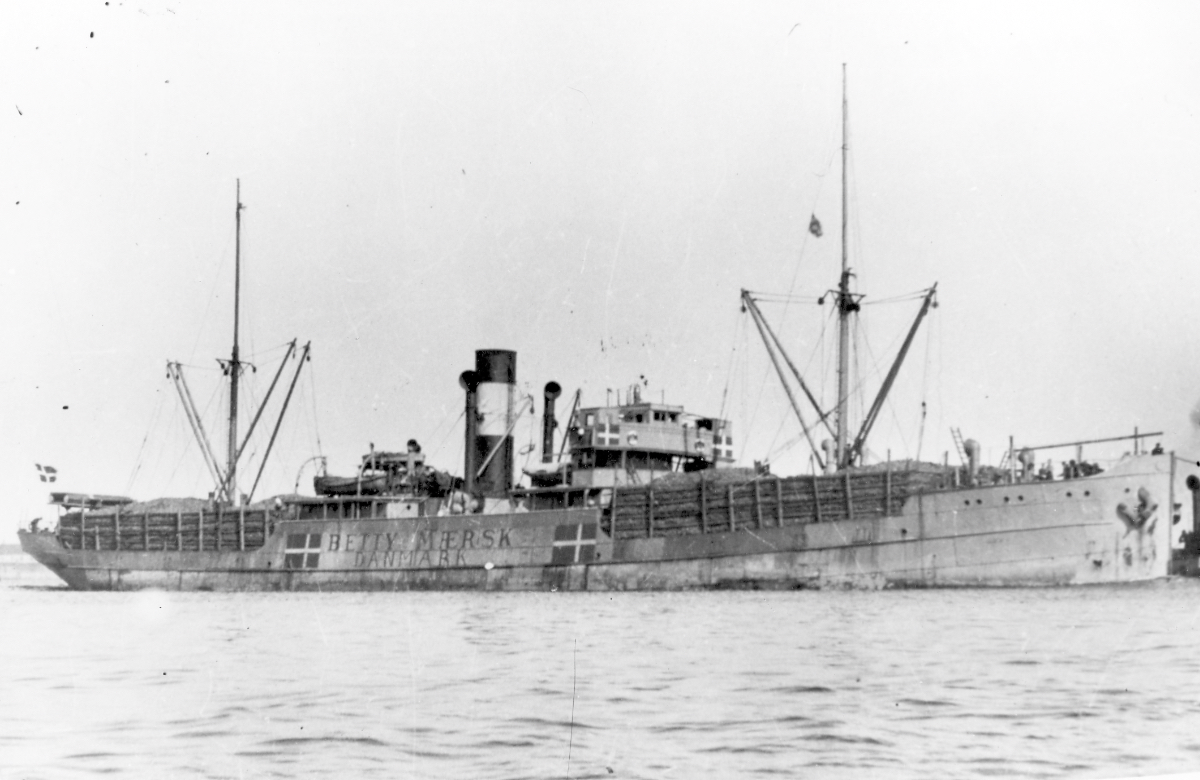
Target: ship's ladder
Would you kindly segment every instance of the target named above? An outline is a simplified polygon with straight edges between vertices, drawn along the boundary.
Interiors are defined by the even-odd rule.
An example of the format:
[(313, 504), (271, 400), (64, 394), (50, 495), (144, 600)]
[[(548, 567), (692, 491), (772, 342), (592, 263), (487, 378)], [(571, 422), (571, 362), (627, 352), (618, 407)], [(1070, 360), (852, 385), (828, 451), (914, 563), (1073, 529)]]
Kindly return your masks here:
[(968, 462), (961, 431), (958, 427), (951, 427), (952, 437), (956, 447), (956, 450), (962, 464), (967, 466)]

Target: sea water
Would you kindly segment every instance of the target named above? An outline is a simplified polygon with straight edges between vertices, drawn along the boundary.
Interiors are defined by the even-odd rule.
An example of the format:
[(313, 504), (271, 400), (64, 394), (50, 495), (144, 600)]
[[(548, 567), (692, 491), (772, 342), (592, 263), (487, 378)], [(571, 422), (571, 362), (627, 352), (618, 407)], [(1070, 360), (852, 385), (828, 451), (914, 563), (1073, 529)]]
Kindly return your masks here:
[(315, 777), (608, 778), (784, 777), (1118, 777), (1184, 772), (1200, 767), (1200, 581), (1169, 581), (1135, 586), (1049, 589), (847, 592), (221, 594), (144, 592), (86, 593), (25, 585), (0, 586), (0, 778), (112, 776), (203, 778)]

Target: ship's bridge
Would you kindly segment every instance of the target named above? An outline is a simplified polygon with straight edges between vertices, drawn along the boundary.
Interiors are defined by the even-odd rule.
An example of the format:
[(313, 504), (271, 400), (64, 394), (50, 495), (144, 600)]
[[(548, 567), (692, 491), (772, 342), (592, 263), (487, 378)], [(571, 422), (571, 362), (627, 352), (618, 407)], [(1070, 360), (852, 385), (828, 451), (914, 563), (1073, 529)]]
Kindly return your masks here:
[(734, 461), (731, 427), (728, 421), (689, 413), (679, 406), (641, 401), (636, 396), (632, 403), (577, 409), (570, 423), (569, 436), (574, 484), (609, 485), (646, 483), (667, 472), (701, 470), (732, 465)]

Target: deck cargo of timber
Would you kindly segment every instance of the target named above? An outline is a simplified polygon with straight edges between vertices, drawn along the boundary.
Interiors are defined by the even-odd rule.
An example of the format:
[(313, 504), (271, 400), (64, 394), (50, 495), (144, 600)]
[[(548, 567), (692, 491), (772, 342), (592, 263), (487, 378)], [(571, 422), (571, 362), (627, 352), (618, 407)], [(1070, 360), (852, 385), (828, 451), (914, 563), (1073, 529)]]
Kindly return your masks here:
[[(177, 363), (169, 366), (216, 486), (209, 500), (136, 502), (118, 497), (60, 496), (57, 527), (20, 532), (23, 549), (75, 589), (292, 590), (459, 589), (496, 590), (611, 590), (729, 588), (1029, 586), (1142, 582), (1200, 570), (1196, 525), (1200, 507), (1200, 478), (1195, 461), (1143, 445), (1154, 433), (1027, 446), (1011, 442), (997, 465), (981, 464), (979, 444), (953, 431), (959, 464), (871, 458), (866, 442), (919, 325), (935, 301), (936, 284), (920, 292), (921, 308), (869, 410), (853, 431), (848, 420), (850, 323), (862, 304), (846, 254), (844, 185), (842, 271), (836, 287), (820, 297), (833, 303), (838, 321), (838, 384), (832, 407), (822, 409), (748, 290), (741, 294), (812, 452), (810, 473), (787, 476), (735, 465), (732, 422), (644, 399), (637, 384), (604, 405), (584, 406), (578, 393), (561, 427), (554, 407), (563, 390), (556, 381), (546, 383), (542, 400), (542, 466), (515, 479), (513, 428), (537, 401), (517, 391), (517, 355), (504, 349), (478, 350), (473, 368), (462, 373), (466, 447), (461, 476), (431, 467), (415, 440), (395, 451), (369, 450), (352, 476), (315, 478), (316, 496), (244, 501), (239, 488), (238, 374), (237, 296), (232, 357), (224, 363), (231, 382), (227, 464), (214, 457)], [(1101, 469), (1083, 461), (1083, 446), (1122, 439), (1132, 441), (1131, 452)], [(1059, 475), (1049, 460), (1061, 447), (1076, 454)]]
[[(516, 354), (505, 350), (481, 350), (463, 380), (471, 428), (462, 480), (428, 468), (415, 441), (404, 454), (364, 454), (362, 469), (378, 475), (387, 462), (389, 490), (272, 501), (238, 507), (208, 500), (164, 509), (150, 504), (68, 505), (54, 531), (22, 531), (22, 547), (74, 589), (152, 588), (218, 590), (527, 589), (562, 590), (737, 588), (1016, 586), (1135, 582), (1165, 577), (1172, 571), (1171, 527), (1193, 525), (1200, 484), (1194, 463), (1164, 452), (1129, 455), (1100, 473), (1074, 478), (1047, 477), (1014, 458), (1008, 470), (899, 461), (843, 468), (830, 473), (781, 477), (733, 466), (731, 423), (629, 395), (614, 405), (572, 408), (566, 425), (567, 457), (532, 474), (532, 487), (514, 488), (512, 425), (522, 405), (516, 391)], [(543, 453), (553, 457), (558, 384), (551, 382), (544, 393)]]

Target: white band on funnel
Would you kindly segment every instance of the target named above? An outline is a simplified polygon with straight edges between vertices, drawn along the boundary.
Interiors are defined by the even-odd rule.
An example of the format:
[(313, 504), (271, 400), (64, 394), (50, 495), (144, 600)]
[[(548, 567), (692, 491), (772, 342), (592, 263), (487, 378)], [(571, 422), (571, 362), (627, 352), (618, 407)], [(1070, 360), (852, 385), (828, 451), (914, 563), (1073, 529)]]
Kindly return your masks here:
[(502, 437), (506, 434), (511, 419), (514, 384), (485, 382), (479, 384), (476, 393), (476, 404), (479, 420), (476, 436)]

